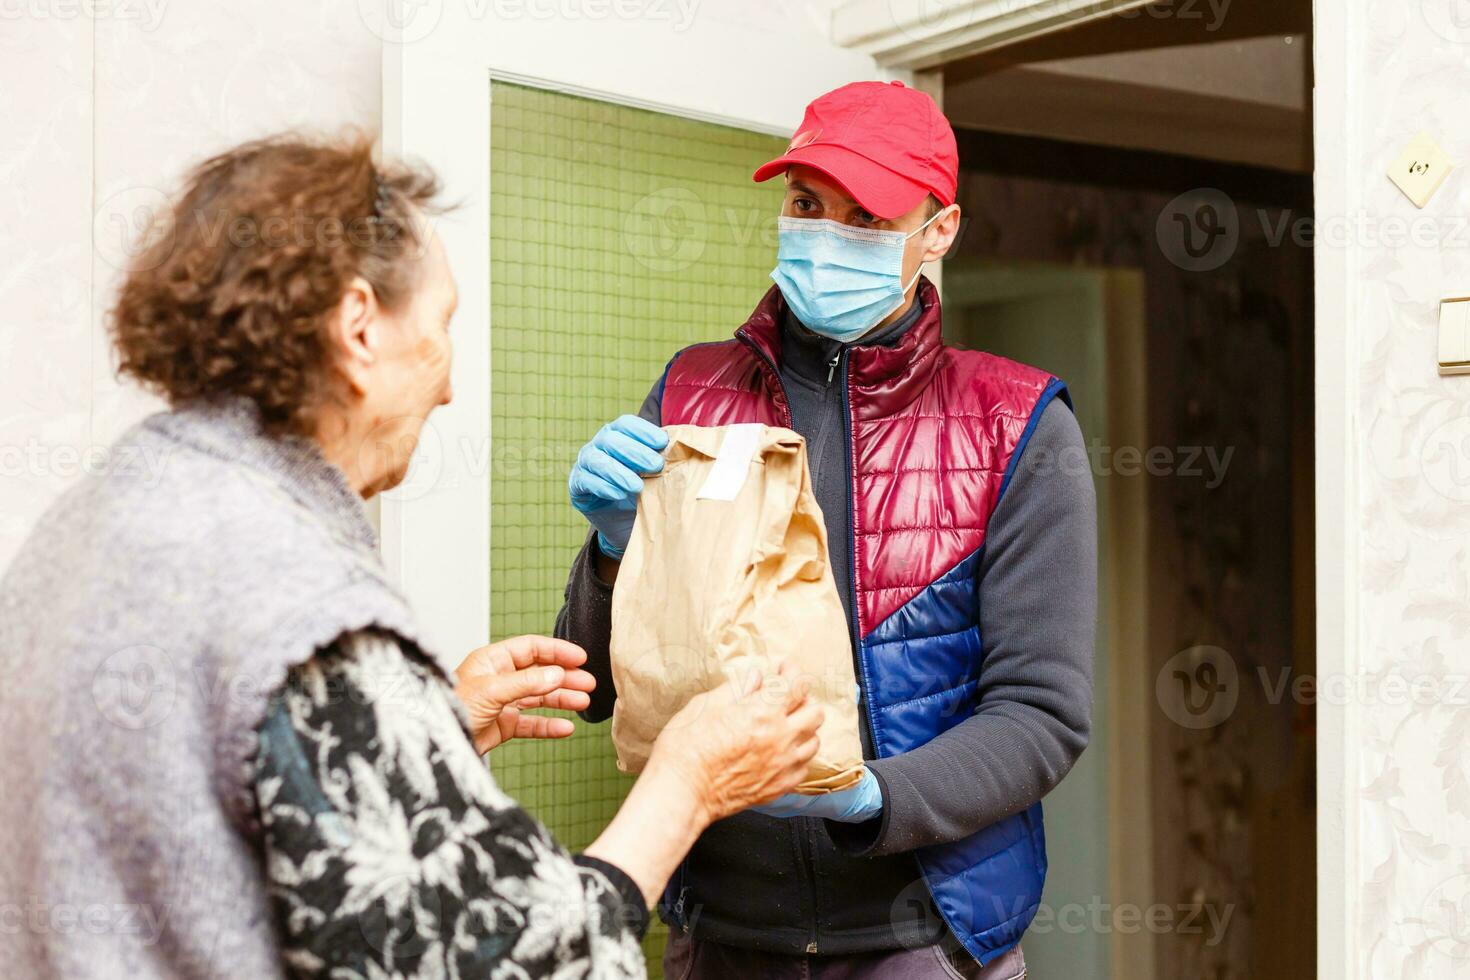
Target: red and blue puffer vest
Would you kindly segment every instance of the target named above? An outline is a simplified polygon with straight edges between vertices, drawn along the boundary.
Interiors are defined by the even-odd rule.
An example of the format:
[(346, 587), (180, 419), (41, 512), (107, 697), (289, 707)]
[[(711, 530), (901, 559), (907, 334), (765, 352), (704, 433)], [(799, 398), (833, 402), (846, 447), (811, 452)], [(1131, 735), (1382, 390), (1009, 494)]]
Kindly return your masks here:
[[(920, 747), (974, 713), (985, 653), (978, 625), (977, 577), (988, 523), (1041, 413), (1054, 396), (1067, 397), (1063, 383), (1044, 372), (988, 353), (955, 349), (942, 343), (938, 293), (926, 278), (919, 284), (924, 313), (895, 346), (847, 346), (839, 360), (848, 425), (847, 442), (852, 480), (851, 572), (854, 645), (867, 727), (877, 757), (890, 757)], [(1047, 866), (1040, 802), (960, 840), (919, 848), (915, 853), (930, 895), (953, 933), (982, 964), (1016, 944), (1037, 911)], [(732, 340), (686, 348), (671, 361), (663, 386), (662, 422), (714, 426), (751, 421), (788, 427), (792, 420), (778, 371), (784, 300), (774, 286)]]

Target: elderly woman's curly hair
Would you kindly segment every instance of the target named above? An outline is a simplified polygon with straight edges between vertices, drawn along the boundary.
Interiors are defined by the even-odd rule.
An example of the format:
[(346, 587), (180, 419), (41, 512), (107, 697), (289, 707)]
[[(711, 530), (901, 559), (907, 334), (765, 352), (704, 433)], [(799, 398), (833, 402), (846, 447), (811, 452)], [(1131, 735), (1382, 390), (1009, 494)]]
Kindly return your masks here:
[(438, 181), (432, 173), (404, 165), (381, 167), (374, 163), (371, 140), (356, 133), (335, 140), (283, 135), (247, 143), (203, 162), (188, 175), (184, 189), (169, 212), (157, 217), (111, 311), (108, 326), (120, 356), (119, 370), (164, 396), (172, 404), (242, 395), (255, 403), (268, 433), (311, 436), (319, 408), (333, 396), (336, 379), (325, 319), (356, 275), (368, 280), (384, 308), (399, 309), (416, 285), (425, 238), (426, 216), (437, 212)]

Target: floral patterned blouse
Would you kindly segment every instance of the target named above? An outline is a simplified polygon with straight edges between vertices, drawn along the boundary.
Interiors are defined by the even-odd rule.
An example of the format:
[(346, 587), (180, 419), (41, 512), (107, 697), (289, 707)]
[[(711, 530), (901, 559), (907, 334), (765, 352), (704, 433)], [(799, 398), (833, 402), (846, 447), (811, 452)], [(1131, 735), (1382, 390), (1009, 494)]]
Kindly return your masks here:
[(255, 788), (263, 832), (263, 858), (288, 975), (371, 980), (401, 977), (590, 980), (647, 976), (640, 940), (648, 924), (648, 910), (637, 886), (618, 868), (593, 858), (569, 856), (537, 821), (500, 790), (471, 742), (460, 704), (445, 679), (421, 659), (379, 634), (350, 634), (293, 671), (272, 700), (261, 729)]

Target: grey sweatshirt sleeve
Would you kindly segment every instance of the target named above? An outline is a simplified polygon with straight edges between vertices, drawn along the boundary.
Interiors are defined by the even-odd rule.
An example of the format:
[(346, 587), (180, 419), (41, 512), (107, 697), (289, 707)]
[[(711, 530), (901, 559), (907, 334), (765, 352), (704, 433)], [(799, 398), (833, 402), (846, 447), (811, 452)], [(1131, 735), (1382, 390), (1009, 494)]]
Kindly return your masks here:
[(1079, 426), (1067, 406), (1054, 401), (1045, 408), (989, 524), (979, 580), (979, 619), (984, 655), (976, 714), (914, 751), (867, 763), (881, 782), (885, 803), (882, 815), (862, 824), (825, 823), (836, 845), (851, 853), (882, 855), (960, 839), (1035, 803), (1063, 778), (1083, 751), (1090, 736), (1097, 588), (1096, 506), (1091, 470)]
[[(588, 722), (601, 722), (611, 717), (616, 696), (610, 665), (611, 604), (612, 586), (599, 577), (596, 570), (599, 548), (595, 531), (589, 531), (586, 541), (573, 563), (564, 595), (564, 603), (555, 620), (554, 637), (580, 644), (588, 654), (584, 668), (596, 679), (596, 686), (590, 697), (589, 707), (578, 714)], [(664, 378), (660, 377), (645, 399), (638, 412), (639, 416), (655, 425), (661, 425), (661, 402)]]

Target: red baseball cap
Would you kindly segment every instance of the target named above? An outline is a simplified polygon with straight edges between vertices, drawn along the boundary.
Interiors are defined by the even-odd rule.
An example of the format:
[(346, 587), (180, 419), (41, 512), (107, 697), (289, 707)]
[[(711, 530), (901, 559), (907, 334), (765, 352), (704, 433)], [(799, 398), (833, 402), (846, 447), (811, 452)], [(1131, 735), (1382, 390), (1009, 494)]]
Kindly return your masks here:
[(913, 210), (931, 193), (945, 206), (955, 203), (959, 159), (954, 134), (948, 121), (929, 95), (897, 82), (854, 82), (822, 95), (807, 107), (801, 125), (783, 155), (759, 167), (752, 178), (760, 183), (798, 164), (813, 167), (838, 183), (864, 208), (878, 218), (892, 219)]

